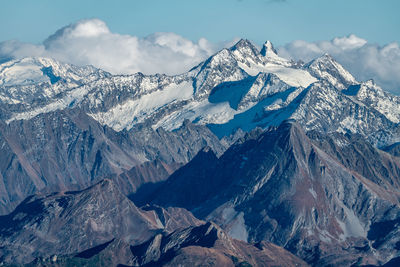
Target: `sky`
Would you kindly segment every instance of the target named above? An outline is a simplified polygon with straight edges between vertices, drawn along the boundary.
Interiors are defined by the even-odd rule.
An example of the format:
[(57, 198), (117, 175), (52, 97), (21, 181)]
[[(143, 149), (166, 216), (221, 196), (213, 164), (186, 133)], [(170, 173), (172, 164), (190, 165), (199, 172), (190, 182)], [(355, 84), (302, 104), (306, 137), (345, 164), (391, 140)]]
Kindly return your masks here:
[(240, 38), (247, 38), (260, 47), (265, 40), (271, 40), (282, 56), (298, 60), (308, 61), (325, 53), (329, 53), (361, 80), (374, 78), (378, 84), (395, 93), (400, 95), (400, 51), (399, 47), (400, 37), (400, 1), (396, 0), (206, 0), (199, 1), (185, 0), (79, 0), (62, 1), (58, 0), (1, 0), (0, 16), (0, 61), (27, 56), (47, 56), (78, 65), (91, 64), (114, 73), (130, 73), (140, 71), (148, 74), (159, 72), (170, 74), (182, 73), (220, 49), (231, 45)]
[(214, 42), (230, 40), (236, 37), (245, 37), (259, 44), (269, 39), (276, 45), (283, 45), (291, 41), (299, 39), (307, 41), (329, 40), (334, 37), (354, 34), (375, 43), (384, 44), (400, 40), (400, 21), (398, 13), (400, 9), (400, 1), (396, 0), (200, 0), (116, 0), (112, 1), (98, 0), (70, 0), (66, 1), (56, 0), (2, 0), (0, 14), (0, 40), (16, 39), (27, 42), (39, 43), (56, 30), (64, 26), (84, 18), (98, 18), (106, 22), (111, 31), (143, 37), (155, 32), (173, 32), (192, 40), (197, 40), (202, 37)]

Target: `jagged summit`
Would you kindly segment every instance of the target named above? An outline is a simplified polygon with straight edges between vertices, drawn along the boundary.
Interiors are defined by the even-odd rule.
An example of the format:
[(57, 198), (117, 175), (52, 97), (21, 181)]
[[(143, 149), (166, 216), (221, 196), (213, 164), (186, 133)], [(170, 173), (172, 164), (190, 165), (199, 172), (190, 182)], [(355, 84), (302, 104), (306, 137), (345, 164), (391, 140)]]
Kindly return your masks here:
[[(355, 102), (345, 104), (358, 105), (354, 90), (350, 92), (348, 87), (360, 85), (352, 75), (330, 56), (326, 54), (303, 65), (299, 66), (288, 60), (280, 57), (270, 41), (266, 41), (260, 51), (250, 40), (242, 39), (228, 49), (223, 49), (212, 56), (187, 73), (175, 76), (138, 74), (113, 76), (95, 69), (78, 67), (66, 64), (43, 69), (44, 63), (32, 70), (29, 66), (20, 66), (28, 76), (34, 73), (37, 80), (17, 75), (11, 76), (18, 81), (14, 83), (18, 90), (10, 90), (0, 84), (0, 104), (8, 105), (1, 117), (8, 123), (18, 120), (29, 120), (38, 115), (60, 110), (79, 108), (101, 124), (112, 128), (117, 131), (128, 130), (139, 123), (145, 123), (155, 129), (161, 127), (167, 130), (178, 129), (186, 119), (198, 124), (209, 125), (220, 137), (231, 134), (237, 128), (248, 130), (258, 126), (278, 125), (283, 119), (308, 117), (307, 113), (313, 114), (308, 121), (312, 121), (318, 129), (332, 130), (334, 128), (323, 126), (325, 122), (320, 118), (322, 114), (339, 120), (336, 127), (342, 131), (358, 131), (359, 127), (370, 128), (369, 115), (360, 119), (363, 123), (351, 123), (358, 120), (355, 114), (347, 114), (351, 117), (332, 115), (341, 104), (341, 93)], [(367, 112), (376, 112), (369, 109), (370, 106), (395, 123), (400, 117), (400, 112), (396, 109), (392, 113), (388, 108), (392, 104), (384, 104), (383, 98), (388, 98), (390, 102), (397, 101), (395, 97), (382, 93), (374, 86), (366, 84), (362, 89), (375, 88), (380, 103), (375, 105), (370, 97), (368, 101)], [(311, 95), (308, 88), (318, 82), (326, 95)], [(316, 110), (326, 101), (330, 109)], [(396, 138), (385, 133), (385, 143)], [(334, 97), (336, 102), (330, 105), (328, 99)], [(385, 132), (393, 132), (386, 123)], [(310, 101), (316, 105), (306, 105), (305, 100)], [(17, 85), (19, 81), (29, 85)], [(332, 93), (326, 94), (332, 86)], [(382, 134), (375, 134), (374, 140)], [(373, 131), (365, 131), (370, 135)], [(9, 68), (15, 69), (17, 65)]]
[(268, 40), (264, 43), (262, 48), (260, 52), (258, 53), (256, 52), (257, 50), (256, 46), (249, 40), (247, 39), (240, 39), (237, 43), (230, 48), (233, 51), (237, 50), (242, 51), (244, 51), (244, 49), (251, 49), (254, 55), (260, 54), (265, 57), (277, 56), (277, 52), (272, 43)]
[(354, 77), (341, 65), (336, 61), (328, 54), (325, 54), (320, 57), (313, 60), (306, 64), (305, 64), (303, 68), (307, 69), (312, 75), (320, 79), (326, 80), (334, 86), (341, 90), (348, 88), (350, 86), (358, 83)]
[(246, 39), (242, 39), (239, 41), (233, 46), (229, 49), (232, 53), (234, 57), (236, 60), (245, 64), (248, 65), (252, 63), (261, 64), (263, 63), (260, 53), (257, 47), (250, 41)]
[(240, 39), (237, 43), (232, 46), (232, 50), (236, 48), (236, 49), (246, 47), (250, 47), (254, 46), (250, 40), (246, 39), (242, 39), (244, 38)]
[(367, 86), (374, 87), (376, 87), (376, 83), (375, 83), (374, 79), (370, 79), (365, 82), (363, 83)]
[(272, 43), (268, 40), (264, 43), (264, 44), (262, 48), (260, 53), (262, 53), (260, 54), (264, 56), (273, 55), (277, 55), (277, 52), (275, 48), (274, 48)]

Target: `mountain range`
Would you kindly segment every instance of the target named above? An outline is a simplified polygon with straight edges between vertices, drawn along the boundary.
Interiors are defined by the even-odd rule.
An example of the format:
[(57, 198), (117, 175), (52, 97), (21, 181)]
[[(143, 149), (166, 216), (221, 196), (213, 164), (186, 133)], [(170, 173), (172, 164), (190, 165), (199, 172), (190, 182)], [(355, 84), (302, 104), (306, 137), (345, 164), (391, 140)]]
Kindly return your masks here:
[(28, 264), (35, 266), (103, 265), (146, 266), (204, 265), (209, 266), (307, 266), (364, 266), (394, 265), (400, 261), (400, 162), (399, 158), (400, 126), (400, 98), (385, 91), (372, 81), (358, 81), (328, 54), (306, 63), (292, 61), (280, 57), (269, 40), (259, 49), (247, 40), (241, 40), (230, 48), (222, 50), (185, 73), (176, 76), (135, 74), (129, 75), (114, 75), (91, 66), (80, 67), (45, 58), (22, 58), (0, 64), (0, 214), (0, 261), (4, 264)]

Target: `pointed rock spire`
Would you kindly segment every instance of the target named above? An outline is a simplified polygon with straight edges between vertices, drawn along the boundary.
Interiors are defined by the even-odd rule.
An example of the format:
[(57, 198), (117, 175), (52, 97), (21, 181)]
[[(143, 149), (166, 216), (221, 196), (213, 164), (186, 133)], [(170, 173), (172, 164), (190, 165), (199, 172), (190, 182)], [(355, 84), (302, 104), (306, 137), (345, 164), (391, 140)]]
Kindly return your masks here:
[(271, 55), (272, 54), (277, 55), (277, 52), (270, 41), (268, 39), (264, 44), (261, 50), (262, 51), (260, 51), (263, 56)]
[(364, 83), (365, 85), (370, 86), (371, 86), (371, 87), (376, 85), (375, 81), (372, 79), (370, 79), (365, 82)]

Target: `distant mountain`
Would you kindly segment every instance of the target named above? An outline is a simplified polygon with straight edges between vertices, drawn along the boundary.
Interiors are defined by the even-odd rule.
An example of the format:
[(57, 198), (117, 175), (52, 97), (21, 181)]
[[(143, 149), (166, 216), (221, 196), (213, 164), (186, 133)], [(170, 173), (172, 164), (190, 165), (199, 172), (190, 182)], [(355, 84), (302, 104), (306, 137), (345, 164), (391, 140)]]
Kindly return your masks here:
[[(238, 131), (250, 131), (255, 128), (276, 125), (289, 118), (295, 119), (306, 131), (333, 132), (360, 134), (375, 146), (384, 147), (400, 141), (400, 98), (385, 92), (371, 81), (360, 83), (328, 54), (306, 64), (296, 63), (278, 56), (271, 43), (267, 40), (260, 52), (249, 40), (241, 40), (229, 49), (224, 49), (186, 73), (176, 76), (135, 74), (131, 75), (113, 75), (90, 66), (79, 67), (44, 58), (28, 58), (6, 62), (0, 65), (0, 148), (1, 152), (0, 177), (0, 213), (8, 212), (27, 195), (46, 188), (50, 190), (82, 189), (105, 177), (119, 176), (140, 165), (150, 167), (147, 162), (157, 160), (171, 171), (149, 179), (132, 176), (131, 182), (119, 181), (128, 187), (125, 193), (133, 193), (140, 184), (163, 179), (181, 164), (185, 164), (203, 147), (208, 145), (219, 155), (231, 144), (226, 138)], [(199, 126), (190, 128), (183, 126), (186, 120)], [(214, 135), (224, 139), (220, 143)], [(207, 126), (213, 133), (209, 132), (203, 125)]]
[(356, 263), (377, 265), (387, 262), (393, 257), (400, 256), (397, 245), (400, 241), (399, 229), (395, 225), (400, 219), (400, 163), (399, 159), (375, 148), (364, 141), (349, 140), (345, 137), (332, 139), (321, 135), (314, 140), (308, 137), (297, 123), (285, 122), (276, 128), (272, 128), (261, 134), (248, 135), (232, 146), (218, 160), (211, 150), (203, 150), (189, 163), (177, 171), (166, 181), (157, 186), (144, 202), (187, 208), (200, 218), (211, 220), (220, 225), (233, 237), (250, 242), (271, 241), (286, 248), (315, 266), (334, 264), (349, 266)]
[[(65, 190), (79, 190), (87, 187), (103, 178), (117, 177), (123, 175), (130, 178), (116, 181), (127, 195), (132, 193), (143, 183), (165, 179), (178, 167), (191, 159), (204, 146), (211, 146), (217, 153), (221, 154), (225, 148), (215, 136), (206, 127), (194, 125), (188, 122), (174, 132), (167, 132), (161, 128), (156, 130), (144, 125), (139, 125), (129, 131), (116, 132), (108, 127), (104, 127), (80, 110), (74, 109), (51, 112), (39, 115), (29, 120), (14, 121), (9, 124), (0, 121), (0, 193), (0, 210), (3, 214), (11, 211), (21, 201), (30, 194), (39, 191), (47, 192)], [(154, 170), (150, 162), (156, 161), (166, 169), (162, 172)], [(153, 172), (153, 178), (140, 174)], [(140, 172), (128, 171), (133, 168), (141, 168)]]
[(131, 75), (115, 76), (92, 67), (77, 67), (42, 58), (29, 58), (3, 63), (0, 67), (0, 106), (3, 120), (7, 123), (17, 120), (28, 120), (40, 114), (74, 108), (78, 108), (101, 124), (109, 126), (118, 132), (131, 129), (136, 124), (145, 122), (155, 129), (161, 126), (167, 130), (178, 129), (186, 118), (197, 124), (208, 125), (212, 131), (220, 137), (231, 134), (238, 128), (248, 131), (257, 126), (263, 127), (280, 124), (284, 119), (294, 118), (307, 130), (317, 130), (327, 132), (348, 132), (362, 134), (374, 144), (380, 146), (389, 145), (399, 140), (400, 98), (385, 92), (371, 81), (360, 83), (347, 71), (329, 55), (325, 55), (306, 64), (301, 64), (287, 60), (278, 56), (271, 43), (267, 40), (260, 52), (249, 40), (241, 40), (231, 48), (222, 50), (188, 72), (177, 76), (155, 75), (146, 76), (140, 73)]

